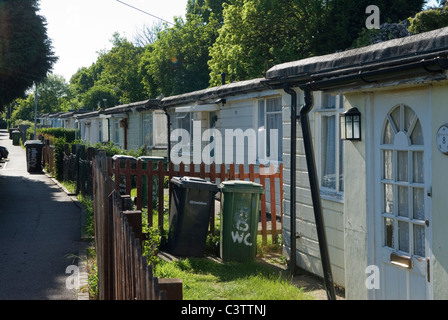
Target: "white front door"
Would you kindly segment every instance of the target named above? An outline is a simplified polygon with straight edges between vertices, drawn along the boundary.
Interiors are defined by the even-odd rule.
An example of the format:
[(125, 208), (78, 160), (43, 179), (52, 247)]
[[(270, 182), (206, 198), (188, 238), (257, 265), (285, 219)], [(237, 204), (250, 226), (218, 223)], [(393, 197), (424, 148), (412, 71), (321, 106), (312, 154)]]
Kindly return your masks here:
[(375, 291), (375, 299), (432, 299), (431, 258), (431, 181), (430, 161), (431, 149), (429, 94), (430, 89), (375, 96), (374, 105), (374, 175), (373, 173), (375, 195), (374, 212), (375, 264), (380, 268), (380, 288)]

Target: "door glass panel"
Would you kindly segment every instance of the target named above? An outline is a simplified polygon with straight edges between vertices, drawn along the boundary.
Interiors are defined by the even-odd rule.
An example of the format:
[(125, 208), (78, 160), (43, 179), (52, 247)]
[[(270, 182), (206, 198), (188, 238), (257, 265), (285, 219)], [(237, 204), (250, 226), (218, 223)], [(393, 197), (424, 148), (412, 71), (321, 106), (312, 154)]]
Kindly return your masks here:
[(424, 220), (425, 218), (424, 205), (424, 190), (421, 188), (414, 188), (413, 193), (413, 218), (419, 220)]
[(399, 250), (409, 253), (409, 223), (407, 222), (402, 221), (398, 221), (398, 225), (399, 243)]
[(423, 134), (421, 126), (419, 121), (418, 121), (411, 135), (411, 141), (413, 145), (423, 145)]
[(385, 201), (384, 206), (384, 212), (388, 213), (393, 214), (394, 205), (393, 186), (394, 185), (389, 184), (385, 184), (384, 187), (384, 197)]
[(384, 220), (385, 240), (385, 246), (392, 248), (394, 248), (394, 232), (393, 219), (389, 218), (385, 218)]
[(425, 255), (425, 227), (420, 225), (414, 225), (413, 228), (414, 228), (413, 232), (414, 232), (413, 236), (414, 240), (414, 254), (420, 256), (424, 257)]
[(408, 152), (404, 151), (399, 151), (397, 154), (398, 160), (397, 158), (397, 163), (398, 181), (408, 181)]
[(392, 161), (393, 151), (389, 150), (385, 150), (384, 153), (384, 179), (392, 180), (393, 178), (393, 173), (392, 171), (393, 163)]
[(414, 152), (413, 155), (413, 182), (418, 183), (424, 183), (424, 172), (423, 167), (424, 169), (424, 163), (423, 159), (424, 153), (422, 152)]
[(414, 121), (415, 114), (413, 110), (407, 107), (405, 107), (405, 120), (404, 118), (405, 124), (405, 131), (408, 132), (411, 126), (413, 119)]
[(402, 130), (401, 127), (400, 115), (401, 107), (397, 107), (391, 114), (391, 118), (393, 119), (393, 122), (395, 126), (397, 132), (400, 132)]
[(402, 186), (398, 187), (398, 215), (404, 217), (409, 217), (409, 207), (408, 192), (408, 188), (406, 187), (400, 187)]
[(389, 121), (387, 121), (385, 130), (384, 135), (383, 143), (386, 144), (393, 144), (394, 142), (395, 134)]

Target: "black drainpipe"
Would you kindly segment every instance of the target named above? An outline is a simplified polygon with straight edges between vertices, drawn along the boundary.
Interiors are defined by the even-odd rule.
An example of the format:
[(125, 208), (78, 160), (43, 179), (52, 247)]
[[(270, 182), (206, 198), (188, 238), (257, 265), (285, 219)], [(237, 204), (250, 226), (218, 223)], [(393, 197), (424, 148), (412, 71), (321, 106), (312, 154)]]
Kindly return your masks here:
[(163, 109), (167, 117), (167, 141), (167, 158), (168, 164), (170, 161), (170, 153), (171, 149), (170, 134), (170, 127), (171, 129), (170, 122), (170, 116), (168, 112), (167, 111), (167, 107), (165, 106), (164, 105)]
[(296, 180), (295, 176), (296, 166), (296, 122), (298, 117), (300, 119), (302, 130), (304, 147), (305, 151), (314, 212), (320, 252), (324, 276), (324, 279), (328, 300), (336, 300), (336, 297), (331, 268), (331, 266), (326, 237), (323, 213), (320, 195), (320, 191), (313, 146), (309, 118), (309, 113), (313, 107), (313, 94), (309, 87), (301, 88), (304, 92), (304, 97), (305, 103), (300, 110), (299, 117), (296, 112), (297, 106), (297, 95), (295, 91), (288, 87), (284, 87), (285, 92), (291, 95), (291, 188), (291, 250), (294, 249), (293, 260), (295, 266), (296, 235), (295, 220), (296, 216), (295, 204), (296, 200), (295, 193)]

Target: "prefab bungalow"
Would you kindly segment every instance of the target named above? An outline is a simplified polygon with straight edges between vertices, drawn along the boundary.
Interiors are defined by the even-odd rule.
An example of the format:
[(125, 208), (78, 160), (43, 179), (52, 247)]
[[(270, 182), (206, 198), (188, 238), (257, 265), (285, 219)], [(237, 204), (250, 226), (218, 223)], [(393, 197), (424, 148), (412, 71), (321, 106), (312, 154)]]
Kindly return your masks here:
[[(167, 113), (170, 126), (170, 160), (176, 164), (182, 162), (188, 165), (192, 162), (199, 167), (200, 162), (208, 164), (214, 163), (218, 165), (225, 164), (227, 168), (232, 163), (238, 165), (243, 164), (247, 173), (250, 164), (254, 164), (257, 172), (260, 162), (268, 166), (273, 163), (277, 169), (282, 160), (282, 113), (281, 96), (275, 91), (264, 85), (262, 79), (255, 79), (246, 81), (237, 82), (174, 96), (163, 98), (161, 104)], [(259, 139), (270, 138), (265, 131), (276, 130), (273, 140), (258, 144)], [(278, 217), (281, 213), (279, 187), (277, 187), (276, 200)], [(274, 152), (269, 152), (275, 148), (277, 151), (273, 157)], [(269, 193), (268, 185), (265, 193)], [(266, 145), (272, 146), (266, 150)], [(270, 205), (267, 210), (270, 214)]]
[(88, 111), (85, 109), (82, 109), (78, 110), (73, 110), (59, 114), (60, 124), (59, 124), (62, 128), (69, 129), (80, 129), (78, 128), (77, 117), (78, 115), (86, 113)]
[[(254, 164), (257, 170), (261, 163), (269, 167), (272, 163), (277, 169), (280, 163), (287, 163), (289, 159), (289, 139), (286, 132), (288, 128), (282, 123), (285, 103), (282, 94), (267, 85), (264, 78), (236, 82), (180, 95), (163, 98), (161, 104), (168, 114), (168, 120), (170, 127), (170, 141), (169, 152), (173, 162), (195, 163), (236, 164), (244, 164), (246, 172), (249, 164)], [(316, 93), (316, 102), (321, 109), (332, 108), (337, 104), (337, 108), (341, 108), (340, 99), (326, 94)], [(330, 199), (337, 199), (336, 206), (341, 206), (341, 193), (329, 189), (327, 193)], [(276, 185), (276, 211), (279, 218), (281, 213), (279, 187)], [(267, 203), (270, 203), (270, 186), (266, 184)], [(188, 135), (184, 136), (175, 133), (175, 129), (183, 129)], [(288, 171), (284, 169), (284, 180), (289, 179)], [(217, 129), (220, 139), (215, 140), (216, 132), (209, 129)], [(195, 140), (198, 146), (199, 156), (194, 149)], [(216, 142), (212, 148), (208, 149), (212, 140)], [(339, 250), (343, 250), (343, 240), (342, 242)], [(270, 213), (270, 204), (266, 212)], [(232, 134), (226, 135), (226, 131)], [(288, 210), (284, 206), (283, 211)]]
[(122, 105), (106, 109), (101, 112), (102, 117), (106, 118), (108, 122), (109, 132), (109, 140), (125, 150), (129, 150), (138, 149), (144, 146), (150, 155), (159, 156), (166, 156), (167, 152), (167, 123), (166, 116), (160, 105), (160, 100), (153, 99), (151, 100)]
[(101, 111), (94, 111), (81, 114), (79, 114), (75, 117), (78, 124), (80, 132), (80, 137), (83, 141), (91, 144), (92, 145), (109, 141), (109, 132), (108, 119), (102, 115)]
[[(332, 274), (336, 282), (345, 287), (347, 299), (448, 299), (448, 219), (446, 215), (448, 206), (447, 187), (443, 185), (448, 179), (448, 109), (445, 104), (448, 99), (448, 27), (433, 31), (334, 54), (279, 65), (266, 72), (266, 82), (281, 94), (284, 106), (284, 155), (285, 169), (293, 178), (285, 182), (285, 214), (290, 222), (284, 224), (283, 237), (288, 255), (300, 267), (326, 277), (323, 252), (318, 246), (320, 240), (318, 226), (324, 221)], [(343, 94), (344, 98), (333, 108), (318, 108), (313, 103), (312, 96), (317, 91), (332, 94)], [(331, 150), (333, 169), (327, 172), (328, 154)], [(316, 220), (316, 209), (323, 207), (323, 220)], [(324, 196), (324, 190), (333, 189), (335, 196)], [(314, 165), (305, 161), (308, 155), (314, 155)], [(315, 151), (306, 148), (311, 136)], [(315, 168), (318, 174), (316, 179), (310, 179)], [(291, 114), (297, 110), (300, 119)], [(320, 197), (316, 197), (315, 183)]]

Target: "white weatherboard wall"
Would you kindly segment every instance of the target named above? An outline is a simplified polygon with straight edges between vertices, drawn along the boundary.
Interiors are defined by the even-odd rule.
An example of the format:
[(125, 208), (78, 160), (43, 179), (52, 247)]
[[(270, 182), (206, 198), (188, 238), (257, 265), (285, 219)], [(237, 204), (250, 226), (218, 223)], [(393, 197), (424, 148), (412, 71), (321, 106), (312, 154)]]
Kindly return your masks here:
[[(305, 270), (323, 277), (318, 240), (310, 188), (306, 160), (300, 123), (298, 120), (297, 128), (296, 181), (296, 230), (300, 236), (296, 241), (296, 265)], [(343, 214), (344, 204), (336, 201), (322, 200), (325, 227), (334, 282), (338, 285), (345, 286), (344, 220)], [(291, 168), (291, 99), (290, 95), (282, 92), (283, 104), (283, 152), (284, 174), (284, 203), (283, 236), (286, 254), (290, 257), (291, 239), (291, 182), (290, 178)], [(317, 135), (312, 110), (310, 117), (313, 139)], [(303, 95), (302, 91), (298, 91), (298, 109), (303, 103)]]

